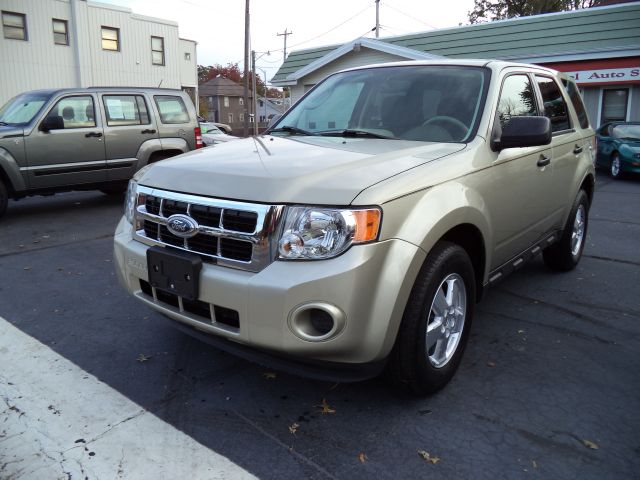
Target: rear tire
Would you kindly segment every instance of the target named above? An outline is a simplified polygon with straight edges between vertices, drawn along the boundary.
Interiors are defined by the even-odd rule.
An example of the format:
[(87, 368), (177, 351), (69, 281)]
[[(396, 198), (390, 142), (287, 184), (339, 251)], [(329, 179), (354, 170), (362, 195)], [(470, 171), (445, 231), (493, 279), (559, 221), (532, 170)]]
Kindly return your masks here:
[(5, 214), (7, 209), (8, 203), (8, 191), (6, 186), (2, 180), (0, 178), (0, 218)]
[(472, 263), (466, 251), (459, 246), (449, 242), (438, 242), (427, 257), (418, 275), (409, 298), (387, 370), (388, 377), (396, 384), (408, 389), (417, 396), (433, 393), (444, 387), (451, 379), (459, 366), (468, 338), (474, 311), (476, 294), (475, 276)]
[(588, 223), (589, 202), (587, 194), (584, 190), (580, 190), (575, 200), (561, 238), (560, 241), (543, 251), (543, 258), (547, 266), (553, 270), (560, 271), (569, 271), (575, 268), (579, 262), (581, 258), (586, 240)]

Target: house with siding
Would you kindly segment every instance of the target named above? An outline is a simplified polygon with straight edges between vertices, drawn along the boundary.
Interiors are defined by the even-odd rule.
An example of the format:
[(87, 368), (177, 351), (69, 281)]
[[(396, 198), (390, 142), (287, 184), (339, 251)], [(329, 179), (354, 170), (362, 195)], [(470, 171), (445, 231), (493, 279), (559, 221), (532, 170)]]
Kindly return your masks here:
[(186, 90), (195, 102), (197, 98), (196, 42), (179, 37), (178, 24), (174, 21), (138, 15), (127, 8), (84, 0), (1, 0), (0, 8), (0, 105), (21, 92), (38, 89), (101, 86), (124, 86), (176, 88)]
[(360, 38), (342, 45), (334, 45), (291, 52), (271, 81), (274, 86), (290, 88), (292, 100), (297, 100), (324, 77), (342, 69), (370, 64), (420, 59), (447, 58), (486, 58), (538, 64), (569, 73), (575, 78), (583, 96), (592, 123), (595, 127), (611, 120), (640, 120), (640, 2), (615, 5), (511, 19), (377, 39)]
[[(251, 103), (253, 98), (251, 90), (249, 90), (249, 105), (245, 106), (244, 101), (244, 87), (241, 85), (225, 77), (219, 76), (199, 85), (200, 102), (206, 104), (206, 119), (209, 121), (229, 124), (234, 130), (243, 128), (245, 111), (251, 111)], [(249, 121), (253, 124), (253, 117), (249, 117)]]

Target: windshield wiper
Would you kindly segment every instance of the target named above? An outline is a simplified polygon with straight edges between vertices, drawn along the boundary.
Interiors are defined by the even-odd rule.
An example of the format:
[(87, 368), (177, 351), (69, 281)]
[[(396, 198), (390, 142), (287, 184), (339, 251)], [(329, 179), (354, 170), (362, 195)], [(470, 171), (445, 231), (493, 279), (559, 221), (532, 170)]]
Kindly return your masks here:
[(312, 136), (316, 135), (316, 134), (294, 126), (283, 126), (269, 131), (268, 133), (279, 132), (281, 131), (293, 134)]
[(5, 126), (9, 126), (9, 124), (5, 122), (1, 121), (0, 120), (0, 125)]
[(354, 138), (358, 137), (365, 138), (390, 139), (397, 139), (397, 137), (389, 136), (384, 135), (375, 133), (370, 131), (363, 130), (349, 129), (344, 130), (328, 131), (319, 133), (319, 135), (324, 136), (350, 137)]

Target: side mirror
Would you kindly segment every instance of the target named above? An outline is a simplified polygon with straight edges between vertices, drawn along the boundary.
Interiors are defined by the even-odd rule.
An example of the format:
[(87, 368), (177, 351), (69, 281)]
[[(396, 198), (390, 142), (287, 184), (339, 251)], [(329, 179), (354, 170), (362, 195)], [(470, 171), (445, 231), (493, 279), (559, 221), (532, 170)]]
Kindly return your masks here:
[(47, 134), (50, 130), (65, 129), (63, 118), (60, 116), (51, 115), (47, 116), (41, 124), (39, 129)]
[(491, 144), (492, 150), (499, 151), (508, 148), (515, 148), (547, 145), (551, 143), (552, 138), (551, 123), (549, 118), (541, 116), (525, 116), (521, 117), (512, 117), (502, 128), (498, 122), (492, 137)]

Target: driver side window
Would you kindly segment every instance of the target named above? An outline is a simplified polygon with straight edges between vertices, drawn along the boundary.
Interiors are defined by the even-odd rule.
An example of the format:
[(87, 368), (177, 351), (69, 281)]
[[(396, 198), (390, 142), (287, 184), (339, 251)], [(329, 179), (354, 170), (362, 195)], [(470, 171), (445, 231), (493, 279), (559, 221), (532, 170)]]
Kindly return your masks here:
[(62, 121), (63, 128), (68, 129), (94, 127), (96, 126), (94, 105), (92, 96), (74, 96), (61, 99), (50, 111), (47, 116), (48, 120), (58, 116)]
[(528, 76), (524, 74), (509, 75), (504, 79), (497, 110), (497, 118), (503, 127), (512, 117), (525, 116), (538, 116), (535, 98), (535, 92)]

